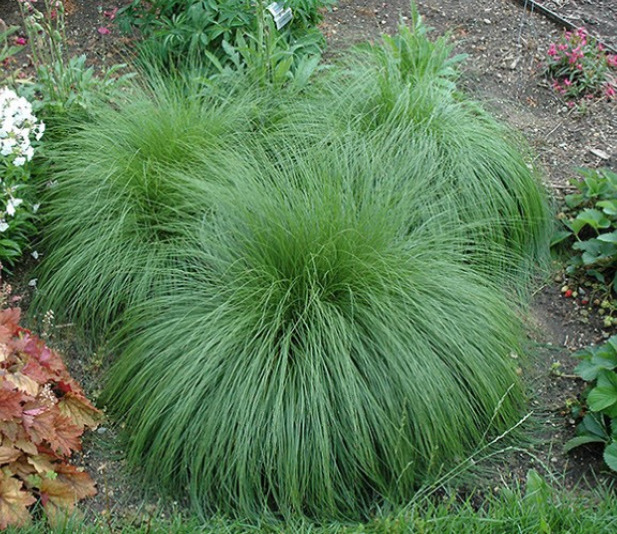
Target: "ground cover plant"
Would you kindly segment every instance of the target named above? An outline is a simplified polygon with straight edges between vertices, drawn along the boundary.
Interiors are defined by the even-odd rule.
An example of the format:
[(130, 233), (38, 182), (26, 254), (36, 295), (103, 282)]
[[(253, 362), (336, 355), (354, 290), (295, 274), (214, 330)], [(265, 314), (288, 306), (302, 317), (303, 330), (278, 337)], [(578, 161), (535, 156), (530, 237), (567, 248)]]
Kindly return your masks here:
[[(382, 78), (379, 69), (350, 72), (346, 65), (333, 68), (330, 80), (308, 92), (258, 73), (256, 90), (246, 69), (205, 81), (201, 75), (158, 75), (134, 86), (120, 106), (96, 104), (85, 122), (69, 127), (70, 135), (50, 146), (54, 182), (45, 199), (47, 253), (39, 273), (38, 309), (51, 309), (97, 334), (116, 333), (111, 345), (117, 358), (105, 392), (108, 406), (129, 423), (128, 456), (172, 493), (189, 496), (194, 510), (204, 515), (215, 511), (249, 517), (361, 518), (381, 503), (405, 503), (419, 486), (461, 458), (487, 437), (516, 426), (524, 398), (517, 372), (520, 332), (516, 301), (506, 298), (498, 282), (512, 281), (530, 249), (539, 257), (549, 211), (542, 186), (502, 127), (455, 89), (448, 46), (431, 45), (418, 18), (414, 28), (370, 50), (376, 64), (389, 63), (394, 81)], [(341, 87), (349, 79), (370, 78), (355, 107), (347, 90), (333, 100), (330, 82)], [(255, 50), (267, 65), (272, 51), (259, 46)], [(461, 118), (472, 123), (457, 144)], [(399, 87), (405, 98), (387, 107)], [(227, 90), (233, 75), (240, 90)], [(343, 112), (330, 113), (343, 101)]]

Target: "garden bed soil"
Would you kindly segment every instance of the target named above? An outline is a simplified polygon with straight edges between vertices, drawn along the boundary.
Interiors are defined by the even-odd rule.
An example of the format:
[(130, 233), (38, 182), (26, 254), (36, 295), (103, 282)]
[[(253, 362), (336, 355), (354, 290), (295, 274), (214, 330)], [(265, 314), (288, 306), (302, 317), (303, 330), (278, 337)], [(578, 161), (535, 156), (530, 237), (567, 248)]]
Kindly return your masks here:
[[(435, 29), (435, 35), (450, 33), (456, 43), (456, 51), (468, 54), (460, 85), (522, 135), (532, 147), (538, 165), (558, 201), (568, 189), (577, 167), (609, 167), (617, 171), (617, 103), (595, 101), (573, 109), (551, 90), (541, 76), (541, 67), (550, 43), (560, 36), (562, 28), (538, 14), (525, 10), (516, 0), (419, 0), (416, 5), (427, 24)], [(605, 331), (592, 308), (588, 317), (581, 313), (583, 307), (573, 299), (564, 298), (560, 290), (565, 281), (556, 266), (535, 294), (529, 320), (531, 364), (525, 367), (530, 393), (530, 409), (537, 424), (535, 435), (541, 439), (532, 446), (529, 453), (513, 452), (505, 455), (490, 478), (485, 481), (485, 488), (497, 491), (506, 484), (524, 481), (527, 469), (547, 467), (569, 487), (583, 487), (609, 477), (598, 450), (583, 448), (566, 455), (562, 445), (573, 435), (574, 422), (567, 406), (582, 391), (583, 383), (571, 376), (575, 363), (572, 352), (587, 345), (600, 342), (613, 332)], [(117, 430), (108, 423), (86, 439), (81, 460), (98, 484), (99, 495), (83, 506), (93, 513), (133, 517), (137, 522), (155, 511), (164, 514), (154, 501), (145, 499), (136, 478), (129, 473), (123, 460)], [(380, 34), (395, 32), (399, 19), (410, 20), (409, 0), (343, 0), (325, 16), (321, 27), (328, 41), (327, 57), (331, 60), (349, 46), (362, 41), (379, 39)], [(106, 2), (67, 0), (68, 35), (73, 53), (86, 53), (93, 64), (116, 62), (130, 48), (130, 40), (119, 35), (104, 13), (127, 3), (120, 0)], [(612, 0), (594, 1), (544, 0), (545, 5), (576, 23), (581, 22), (607, 42), (616, 43), (617, 34), (617, 8)], [(94, 397), (100, 384), (100, 362), (91, 356), (93, 349), (81, 347), (66, 327), (55, 332), (56, 345), (65, 353), (72, 371)], [(16, 0), (0, 0), (0, 17), (8, 23), (18, 22)], [(100, 27), (111, 27), (111, 33), (104, 35), (99, 32)], [(20, 56), (21, 66), (27, 67), (26, 56)]]

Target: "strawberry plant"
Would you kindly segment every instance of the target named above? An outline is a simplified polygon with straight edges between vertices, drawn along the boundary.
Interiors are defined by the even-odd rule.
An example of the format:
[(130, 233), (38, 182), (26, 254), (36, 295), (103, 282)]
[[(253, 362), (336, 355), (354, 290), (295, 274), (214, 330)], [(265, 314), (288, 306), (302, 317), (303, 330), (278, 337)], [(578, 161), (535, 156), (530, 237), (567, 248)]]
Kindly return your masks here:
[(566, 443), (565, 450), (569, 451), (577, 447), (591, 443), (602, 443), (606, 445), (603, 456), (606, 463), (613, 471), (617, 471), (617, 371), (617, 336), (612, 336), (605, 344), (595, 347), (590, 347), (578, 352), (574, 356), (580, 358), (582, 362), (575, 368), (575, 373), (590, 384), (583, 394), (583, 403), (578, 415), (582, 418), (576, 430), (577, 435)]
[(37, 510), (42, 510), (52, 525), (72, 512), (77, 501), (96, 493), (94, 484), (88, 473), (68, 463), (72, 452), (81, 449), (81, 436), (86, 428), (95, 428), (100, 413), (86, 398), (82, 390), (69, 374), (59, 355), (46, 346), (43, 341), (26, 329), (19, 326), (20, 309), (9, 309), (0, 310), (0, 529), (29, 524), (34, 506), (38, 503)]
[(565, 197), (566, 208), (560, 216), (562, 227), (554, 236), (552, 245), (568, 241), (573, 254), (568, 261), (566, 273), (572, 275), (585, 275), (593, 278), (614, 290), (617, 271), (617, 174), (608, 169), (581, 169), (582, 179), (571, 180), (577, 191)]

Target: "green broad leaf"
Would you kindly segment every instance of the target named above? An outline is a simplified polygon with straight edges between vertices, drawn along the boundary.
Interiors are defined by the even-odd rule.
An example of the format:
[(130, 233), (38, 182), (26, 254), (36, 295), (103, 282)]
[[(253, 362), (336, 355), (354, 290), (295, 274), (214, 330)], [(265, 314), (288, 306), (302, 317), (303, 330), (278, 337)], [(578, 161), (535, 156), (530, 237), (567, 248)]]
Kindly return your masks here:
[(565, 201), (566, 205), (570, 208), (576, 208), (578, 207), (586, 200), (584, 195), (579, 193), (575, 194), (565, 195)]
[(552, 247), (566, 240), (571, 237), (572, 237), (572, 232), (567, 230), (561, 230), (554, 232), (554, 233), (551, 238), (550, 246)]
[(596, 203), (597, 207), (601, 208), (604, 213), (610, 216), (617, 216), (617, 200), (603, 200)]
[(614, 232), (606, 233), (602, 234), (597, 237), (598, 240), (602, 242), (617, 244), (617, 231), (612, 231)]
[(601, 367), (598, 366), (592, 363), (588, 360), (585, 360), (578, 365), (573, 371), (584, 380), (590, 382), (596, 380)]
[(591, 435), (581, 436), (575, 437), (569, 440), (564, 446), (564, 452), (567, 453), (576, 448), (590, 443), (605, 443), (606, 441), (599, 436)]
[(604, 460), (611, 470), (617, 471), (617, 442), (613, 442), (605, 448), (603, 456)]
[(606, 429), (601, 422), (603, 418), (601, 414), (597, 414), (587, 414), (583, 419), (581, 423), (577, 428), (577, 432), (581, 435), (591, 435), (602, 438), (603, 441), (608, 442), (610, 438)]
[(589, 208), (582, 211), (571, 223), (574, 231), (578, 234), (582, 228), (588, 225), (595, 230), (608, 228), (611, 226), (611, 222), (602, 211), (595, 209), (589, 209)]
[(537, 502), (538, 506), (544, 503), (550, 498), (551, 492), (551, 488), (535, 469), (531, 469), (527, 472), (526, 481), (526, 489), (524, 499), (532, 499)]
[(614, 388), (602, 387), (597, 387), (592, 389), (588, 396), (587, 401), (590, 409), (595, 412), (599, 412), (608, 408), (616, 404), (617, 402), (617, 392)]
[(579, 241), (573, 244), (572, 248), (583, 252), (582, 257), (583, 263), (586, 265), (590, 265), (601, 259), (614, 258), (617, 254), (617, 245), (613, 243), (603, 242), (596, 238), (592, 238), (584, 241)]
[(598, 374), (598, 380), (597, 385), (600, 387), (613, 389), (617, 392), (617, 374), (611, 371), (605, 369), (601, 369)]

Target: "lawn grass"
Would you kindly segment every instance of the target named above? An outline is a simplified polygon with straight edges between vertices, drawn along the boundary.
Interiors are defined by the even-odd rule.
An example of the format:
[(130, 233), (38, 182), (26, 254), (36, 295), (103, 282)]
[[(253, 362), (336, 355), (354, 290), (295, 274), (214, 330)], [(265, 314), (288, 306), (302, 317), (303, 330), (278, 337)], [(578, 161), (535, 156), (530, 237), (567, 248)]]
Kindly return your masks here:
[[(175, 513), (164, 519), (155, 513), (150, 517), (143, 517), (138, 521), (106, 520), (100, 517), (88, 522), (76, 519), (52, 532), (59, 534), (88, 534), (116, 532), (127, 534), (245, 534), (463, 534), (613, 534), (617, 528), (617, 500), (611, 491), (570, 493), (565, 490), (541, 487), (529, 492), (518, 489), (510, 490), (503, 488), (498, 492), (481, 498), (477, 496), (462, 500), (451, 497), (417, 502), (389, 513), (378, 514), (365, 523), (338, 523), (316, 524), (301, 520), (264, 524), (253, 524), (242, 521), (216, 518), (203, 523), (196, 518)], [(6, 530), (7, 534), (41, 534), (50, 532), (45, 524), (36, 524), (28, 528)]]

